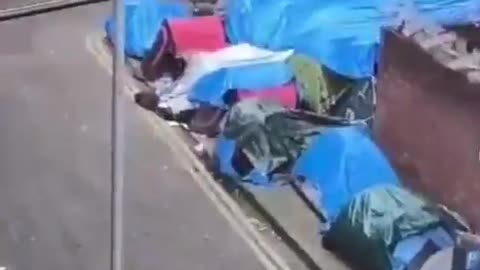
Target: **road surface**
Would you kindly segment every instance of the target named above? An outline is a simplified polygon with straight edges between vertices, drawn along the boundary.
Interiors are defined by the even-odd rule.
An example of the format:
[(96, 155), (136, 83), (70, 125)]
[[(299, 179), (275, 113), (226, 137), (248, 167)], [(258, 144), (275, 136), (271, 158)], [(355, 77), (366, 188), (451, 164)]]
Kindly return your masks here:
[[(17, 270), (92, 270), (109, 269), (109, 175), (110, 79), (107, 73), (85, 49), (85, 38), (88, 33), (100, 29), (109, 8), (103, 4), (88, 6), (0, 23), (0, 251), (0, 267)], [(174, 159), (167, 142), (159, 138), (141, 115), (141, 110), (129, 102), (126, 113), (128, 123), (127, 142), (125, 218), (126, 270), (189, 270), (262, 269), (261, 265), (243, 239), (235, 233), (228, 223), (192, 180), (190, 174)]]

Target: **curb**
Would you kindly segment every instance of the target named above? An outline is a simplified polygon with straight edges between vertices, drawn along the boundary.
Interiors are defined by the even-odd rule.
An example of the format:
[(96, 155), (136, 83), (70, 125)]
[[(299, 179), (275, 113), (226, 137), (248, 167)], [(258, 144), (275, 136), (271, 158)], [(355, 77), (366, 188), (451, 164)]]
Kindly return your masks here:
[[(240, 207), (210, 174), (201, 162), (170, 126), (162, 119), (150, 112), (142, 110), (142, 113), (153, 129), (156, 135), (162, 134), (162, 140), (167, 141), (167, 144), (179, 162), (190, 174), (195, 183), (199, 186), (220, 212), (227, 220), (235, 231), (240, 235), (252, 250), (265, 268), (269, 270), (291, 270), (285, 261), (263, 238), (250, 223), (248, 218)], [(95, 33), (86, 37), (86, 48), (107, 72), (112, 73), (112, 58), (102, 41), (103, 37), (101, 33)], [(138, 90), (134, 82), (133, 78), (126, 76), (124, 94), (132, 100), (133, 96)]]

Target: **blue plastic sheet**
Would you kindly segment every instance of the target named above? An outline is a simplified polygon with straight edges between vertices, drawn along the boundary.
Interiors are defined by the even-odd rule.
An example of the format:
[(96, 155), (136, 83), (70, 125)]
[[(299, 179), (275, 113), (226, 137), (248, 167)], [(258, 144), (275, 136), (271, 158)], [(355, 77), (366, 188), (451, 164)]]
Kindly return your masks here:
[(334, 220), (341, 208), (348, 204), (354, 196), (368, 188), (380, 185), (399, 185), (399, 181), (398, 177), (381, 151), (375, 144), (370, 137), (367, 130), (362, 126), (350, 126), (352, 127), (331, 128), (315, 139), (310, 146), (300, 157), (297, 161), (294, 167), (293, 174), (304, 178), (314, 187), (320, 192), (321, 203), (318, 203), (325, 209), (328, 220)]
[(236, 171), (233, 167), (232, 162), (236, 147), (236, 143), (235, 140), (230, 140), (221, 135), (217, 140), (215, 151), (215, 156), (217, 157), (219, 164), (219, 169), (222, 174), (231, 178), (236, 179), (240, 179), (241, 177)]
[(239, 175), (235, 169), (232, 164), (235, 151), (237, 146), (235, 141), (228, 139), (221, 135), (217, 140), (215, 151), (215, 155), (217, 156), (219, 164), (218, 164), (220, 172), (221, 173), (235, 181), (240, 182), (241, 180), (244, 184), (248, 183), (256, 186), (269, 187), (276, 186), (270, 179), (265, 172), (262, 172), (254, 168), (252, 170), (249, 174), (243, 177)]
[[(124, 0), (125, 10), (125, 51), (127, 55), (132, 57), (143, 58), (148, 50), (150, 50), (161, 27), (164, 20), (166, 19), (189, 16), (189, 10), (187, 6), (181, 3), (172, 1), (168, 2), (160, 0)], [(113, 17), (110, 17), (105, 24), (105, 28), (107, 35), (112, 41), (115, 34), (115, 21)]]
[[(317, 60), (331, 69), (343, 75), (354, 78), (362, 78), (371, 76), (374, 72), (374, 64), (377, 58), (380, 41), (381, 27), (397, 24), (400, 18), (406, 16), (420, 16), (431, 19), (441, 24), (453, 25), (466, 23), (480, 19), (480, 0), (414, 0), (410, 1), (400, 0), (324, 0), (320, 1), (310, 0), (230, 0), (227, 4), (227, 14), (226, 19), (227, 33), (231, 42), (236, 43), (248, 42), (256, 46), (274, 50), (295, 49), (297, 53), (305, 54)], [(411, 9), (419, 12), (406, 12)]]
[(283, 85), (289, 82), (293, 79), (293, 73), (290, 67), (284, 62), (276, 62), (272, 63), (260, 64), (222, 69), (206, 76), (197, 82), (189, 94), (189, 100), (193, 102), (204, 103), (220, 107), (224, 107), (224, 96), (228, 90), (235, 89), (247, 89), (251, 91), (259, 91), (266, 89)]

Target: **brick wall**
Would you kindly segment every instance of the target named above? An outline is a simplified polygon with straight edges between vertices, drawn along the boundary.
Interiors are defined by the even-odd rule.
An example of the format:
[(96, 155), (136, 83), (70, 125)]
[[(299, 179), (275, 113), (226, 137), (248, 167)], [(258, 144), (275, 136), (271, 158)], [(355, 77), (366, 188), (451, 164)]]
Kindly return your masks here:
[(385, 34), (385, 44), (379, 69), (378, 104), (374, 129), (379, 143), (404, 179), (407, 185), (443, 203), (462, 214), (480, 232), (480, 84), (472, 84), (461, 74), (448, 69), (438, 63), (427, 53), (411, 41), (387, 30)]

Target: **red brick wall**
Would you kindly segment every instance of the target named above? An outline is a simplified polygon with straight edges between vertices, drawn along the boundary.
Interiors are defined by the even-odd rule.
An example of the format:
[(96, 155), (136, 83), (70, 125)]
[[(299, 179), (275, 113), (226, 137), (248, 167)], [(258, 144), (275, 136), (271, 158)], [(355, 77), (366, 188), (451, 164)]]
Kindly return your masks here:
[(469, 83), (463, 75), (450, 70), (435, 62), (430, 55), (412, 42), (391, 32), (386, 32), (385, 44), (379, 69), (378, 104), (374, 129), (379, 143), (404, 179), (407, 185), (443, 203), (462, 214), (480, 232), (480, 89), (480, 85)]

